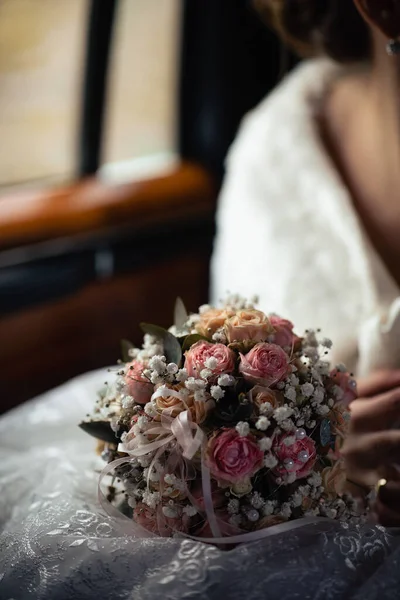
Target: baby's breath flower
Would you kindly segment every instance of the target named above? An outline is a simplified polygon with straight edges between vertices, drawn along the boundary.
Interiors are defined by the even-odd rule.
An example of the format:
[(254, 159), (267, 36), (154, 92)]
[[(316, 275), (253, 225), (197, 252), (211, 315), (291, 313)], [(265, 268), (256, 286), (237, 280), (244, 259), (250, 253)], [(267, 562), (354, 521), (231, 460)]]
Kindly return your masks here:
[(164, 373), (167, 367), (166, 364), (166, 360), (165, 356), (155, 355), (150, 359), (149, 364), (149, 368), (156, 372), (160, 375)]
[(188, 377), (188, 373), (186, 369), (185, 368), (181, 368), (176, 375), (176, 379), (181, 382), (182, 382), (186, 381)]
[(235, 379), (233, 376), (226, 374), (222, 374), (218, 379), (218, 384), (219, 386), (223, 386), (225, 387), (234, 385), (235, 381)]
[(301, 386), (301, 392), (305, 398), (308, 398), (312, 396), (314, 392), (314, 386), (310, 383), (306, 383)]
[(155, 417), (157, 414), (157, 410), (152, 402), (148, 402), (144, 407), (144, 412), (150, 417)]
[(315, 472), (315, 471), (311, 473), (307, 480), (307, 483), (312, 486), (314, 487), (318, 487), (321, 486), (322, 480), (322, 479), (321, 475), (317, 472)]
[(201, 370), (200, 375), (202, 379), (207, 380), (211, 377), (213, 373), (211, 369), (208, 369), (206, 368)]
[(230, 499), (227, 506), (227, 510), (229, 514), (237, 514), (239, 511), (240, 507), (240, 503), (238, 499)]
[(250, 427), (248, 423), (246, 422), (238, 422), (235, 429), (239, 434), (241, 437), (245, 437), (249, 434), (250, 430)]
[(284, 394), (285, 398), (292, 402), (295, 402), (297, 396), (295, 387), (289, 386), (287, 387), (286, 388)]
[(286, 445), (288, 447), (292, 446), (296, 441), (296, 438), (293, 436), (287, 436), (283, 441), (284, 445)]
[(259, 492), (254, 492), (252, 495), (251, 500), (250, 502), (253, 507), (258, 510), (262, 508), (265, 505), (265, 501)]
[(271, 422), (264, 416), (260, 416), (256, 423), (256, 428), (261, 431), (266, 431), (271, 424)]
[(259, 449), (265, 452), (270, 450), (272, 446), (272, 439), (268, 437), (262, 437), (258, 442)]
[(269, 453), (265, 455), (264, 460), (264, 466), (270, 469), (274, 468), (278, 463), (278, 461), (275, 456), (271, 453)]
[(132, 408), (132, 407), (134, 404), (134, 400), (132, 396), (125, 396), (122, 400), (122, 407), (123, 409), (127, 409)]
[(183, 507), (183, 513), (187, 514), (190, 517), (196, 516), (197, 512), (196, 508), (192, 505), (187, 505)]
[(211, 396), (216, 400), (218, 400), (222, 398), (225, 394), (225, 391), (219, 386), (212, 386), (210, 392), (211, 392)]
[(285, 518), (290, 518), (292, 511), (289, 503), (287, 501), (285, 504), (284, 502), (281, 506), (280, 514)]
[(172, 506), (168, 505), (169, 506), (164, 506), (162, 507), (162, 511), (165, 517), (174, 519), (178, 517), (178, 514), (177, 509)]
[(276, 502), (269, 500), (267, 501), (266, 501), (262, 509), (262, 512), (264, 516), (271, 516), (274, 512), (274, 510), (276, 506)]
[(204, 304), (199, 307), (199, 313), (200, 315), (204, 313), (209, 311), (211, 308), (212, 307), (208, 304)]
[(284, 406), (276, 408), (274, 411), (273, 415), (278, 424), (292, 416), (294, 411), (288, 405), (284, 405)]
[(204, 365), (207, 369), (211, 369), (211, 370), (215, 369), (218, 365), (218, 361), (215, 357), (211, 356), (205, 360)]
[(262, 403), (259, 407), (259, 413), (266, 416), (270, 416), (272, 414), (273, 410), (272, 404), (269, 402), (264, 402), (266, 403)]
[(223, 330), (218, 330), (213, 334), (212, 339), (215, 342), (224, 344), (228, 341), (227, 340), (225, 333), (224, 334)]

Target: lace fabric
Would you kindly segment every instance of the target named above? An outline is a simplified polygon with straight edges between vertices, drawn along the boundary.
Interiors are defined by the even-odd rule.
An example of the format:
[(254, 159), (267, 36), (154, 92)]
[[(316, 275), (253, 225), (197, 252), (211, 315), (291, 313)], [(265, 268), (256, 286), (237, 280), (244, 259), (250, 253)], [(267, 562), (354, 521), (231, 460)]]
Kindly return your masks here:
[(346, 527), (334, 522), (322, 522), (316, 526), (299, 529), (258, 542), (241, 546), (229, 551), (184, 539), (134, 538), (100, 510), (97, 501), (97, 467), (93, 441), (75, 426), (91, 408), (96, 391), (105, 379), (103, 371), (85, 375), (5, 415), (0, 422), (0, 600), (92, 599), (97, 597), (135, 600), (220, 598), (222, 594), (230, 599), (297, 598), (375, 598), (381, 593), (386, 598), (397, 598), (400, 581), (400, 538), (379, 527)]

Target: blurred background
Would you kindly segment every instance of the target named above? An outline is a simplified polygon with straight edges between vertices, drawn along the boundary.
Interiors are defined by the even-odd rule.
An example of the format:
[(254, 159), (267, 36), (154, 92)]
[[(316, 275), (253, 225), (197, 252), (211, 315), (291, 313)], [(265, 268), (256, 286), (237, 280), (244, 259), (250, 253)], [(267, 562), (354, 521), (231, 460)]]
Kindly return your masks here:
[(257, 17), (249, 0), (0, 0), (0, 413), (82, 372), (114, 363), (120, 354), (119, 345), (121, 337), (140, 343), (139, 321), (150, 321), (165, 326), (171, 325), (175, 298), (180, 295), (190, 311), (207, 301), (209, 260), (212, 248), (216, 200), (223, 175), (225, 156), (243, 115), (263, 98), (295, 61)]

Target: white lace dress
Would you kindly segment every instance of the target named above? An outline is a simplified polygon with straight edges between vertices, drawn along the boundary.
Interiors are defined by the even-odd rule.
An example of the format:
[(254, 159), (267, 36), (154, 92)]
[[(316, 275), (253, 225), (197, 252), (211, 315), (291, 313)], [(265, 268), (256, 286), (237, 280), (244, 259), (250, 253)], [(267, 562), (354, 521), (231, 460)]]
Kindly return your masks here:
[[(287, 599), (398, 598), (400, 585), (400, 539), (381, 528), (347, 526), (325, 521), (226, 551), (188, 540), (168, 539), (137, 539), (124, 533), (115, 521), (104, 515), (97, 503), (94, 442), (76, 426), (92, 408), (95, 396), (105, 379), (105, 371), (86, 374), (0, 418), (0, 600), (89, 600), (98, 598), (144, 600), (217, 599), (223, 597), (235, 600)], [(364, 368), (377, 364), (375, 349), (396, 325), (396, 289), (385, 272), (373, 279), (371, 256), (345, 192), (319, 147), (311, 125), (310, 97), (316, 93), (314, 82), (331, 71), (331, 66), (316, 64), (298, 72), (249, 117), (230, 157), (230, 171), (223, 195), (219, 218), (220, 231), (214, 263), (215, 295), (221, 294), (225, 287), (247, 294), (260, 293), (263, 307), (273, 309), (291, 317), (301, 326), (319, 325), (339, 343), (337, 347), (355, 352), (358, 343)], [(383, 309), (378, 315), (389, 315), (381, 327), (373, 306)]]

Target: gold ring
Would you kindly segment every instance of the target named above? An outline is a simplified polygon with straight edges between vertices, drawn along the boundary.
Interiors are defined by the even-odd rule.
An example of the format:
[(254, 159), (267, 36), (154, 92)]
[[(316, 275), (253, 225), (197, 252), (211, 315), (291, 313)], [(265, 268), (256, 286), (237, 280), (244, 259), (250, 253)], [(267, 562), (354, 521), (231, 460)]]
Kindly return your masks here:
[(377, 483), (375, 486), (375, 491), (376, 497), (379, 497), (380, 490), (387, 485), (388, 481), (384, 478), (381, 478)]

